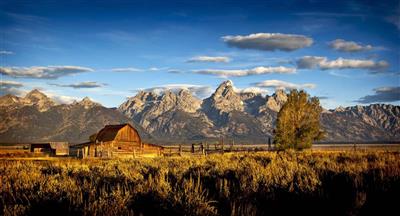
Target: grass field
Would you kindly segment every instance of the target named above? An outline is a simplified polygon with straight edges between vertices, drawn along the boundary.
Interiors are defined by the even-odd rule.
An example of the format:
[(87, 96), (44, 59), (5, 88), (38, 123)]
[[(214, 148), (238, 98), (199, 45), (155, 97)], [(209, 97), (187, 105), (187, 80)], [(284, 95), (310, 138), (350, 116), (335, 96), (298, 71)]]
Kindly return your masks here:
[(0, 160), (0, 214), (9, 215), (162, 215), (284, 215), (288, 214), (305, 215), (380, 215), (399, 214), (398, 201), (400, 197), (400, 153), (396, 151), (309, 151), (297, 152), (232, 153), (203, 156), (158, 158), (148, 158), (125, 160), (80, 160), (65, 158), (46, 161), (40, 160)]

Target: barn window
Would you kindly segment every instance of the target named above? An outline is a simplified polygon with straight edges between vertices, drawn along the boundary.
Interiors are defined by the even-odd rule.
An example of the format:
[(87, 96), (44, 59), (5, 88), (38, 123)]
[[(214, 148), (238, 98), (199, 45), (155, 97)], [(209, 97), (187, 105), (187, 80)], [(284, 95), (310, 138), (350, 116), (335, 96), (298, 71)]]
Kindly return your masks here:
[(123, 148), (120, 146), (118, 146), (118, 150), (121, 150)]

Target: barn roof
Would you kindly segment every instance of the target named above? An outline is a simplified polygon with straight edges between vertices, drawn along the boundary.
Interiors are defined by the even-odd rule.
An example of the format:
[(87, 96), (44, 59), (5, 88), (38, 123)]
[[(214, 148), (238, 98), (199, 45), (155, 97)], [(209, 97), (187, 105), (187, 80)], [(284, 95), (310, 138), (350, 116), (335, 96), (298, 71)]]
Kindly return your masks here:
[(31, 147), (36, 148), (43, 148), (60, 149), (68, 149), (69, 147), (69, 146), (68, 142), (50, 142), (46, 143), (31, 143)]
[(61, 149), (59, 150), (64, 149), (69, 149), (69, 145), (68, 142), (50, 142), (50, 145), (52, 149)]
[(121, 124), (119, 125), (107, 125), (102, 129), (99, 131), (96, 137), (96, 140), (105, 142), (114, 140), (117, 135), (119, 130), (126, 126), (128, 126), (130, 127), (137, 132), (138, 131), (129, 124)]

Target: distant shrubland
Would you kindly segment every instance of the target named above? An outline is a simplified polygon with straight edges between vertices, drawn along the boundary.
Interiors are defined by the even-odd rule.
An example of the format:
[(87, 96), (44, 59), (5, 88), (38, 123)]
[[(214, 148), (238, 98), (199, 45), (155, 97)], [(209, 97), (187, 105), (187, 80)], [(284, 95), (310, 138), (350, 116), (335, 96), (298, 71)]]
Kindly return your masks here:
[(398, 212), (398, 203), (400, 191), (400, 152), (305, 152), (284, 151), (282, 152), (247, 153), (216, 155), (205, 157), (186, 157), (119, 160), (85, 160), (63, 159), (52, 161), (39, 161), (5, 160), (0, 161), (0, 214), (9, 215), (174, 215), (286, 215), (292, 213), (296, 215), (385, 215)]

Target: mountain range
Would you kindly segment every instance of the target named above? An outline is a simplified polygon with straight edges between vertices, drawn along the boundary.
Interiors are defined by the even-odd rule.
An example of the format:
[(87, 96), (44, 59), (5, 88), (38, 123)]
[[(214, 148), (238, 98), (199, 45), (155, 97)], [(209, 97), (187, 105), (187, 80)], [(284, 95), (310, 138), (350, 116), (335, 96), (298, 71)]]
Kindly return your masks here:
[[(5, 95), (0, 98), (0, 143), (14, 142), (67, 141), (73, 143), (86, 142), (91, 135), (107, 124), (131, 123), (139, 132), (146, 141), (159, 143), (198, 142), (205, 140), (217, 140), (223, 137), (229, 142), (233, 140), (242, 143), (266, 143), (273, 135), (273, 131), (278, 112), (287, 99), (286, 93), (282, 90), (277, 90), (274, 94), (265, 96), (250, 92), (237, 92), (231, 81), (224, 81), (211, 96), (202, 100), (193, 96), (188, 90), (183, 89), (178, 92), (170, 91), (159, 93), (142, 91), (133, 97), (129, 98), (117, 108), (107, 108), (86, 98), (80, 101), (69, 104), (57, 104), (39, 90), (33, 90), (24, 97), (19, 97), (12, 95)], [(324, 110), (321, 116), (321, 124), (326, 133), (325, 142), (353, 142), (400, 141), (400, 107), (387, 104), (372, 104), (367, 106), (340, 107), (332, 110)]]

